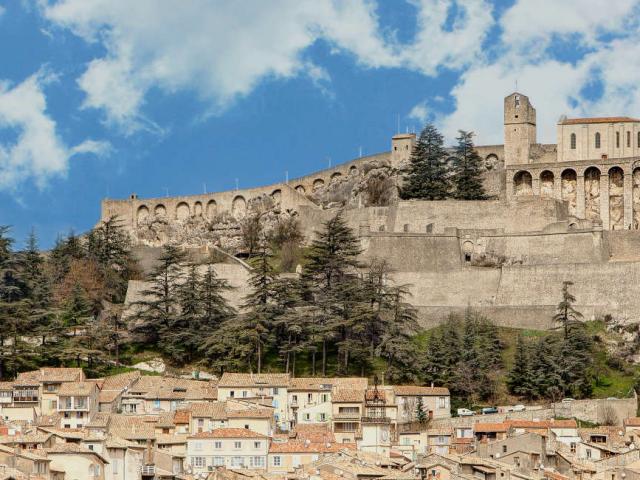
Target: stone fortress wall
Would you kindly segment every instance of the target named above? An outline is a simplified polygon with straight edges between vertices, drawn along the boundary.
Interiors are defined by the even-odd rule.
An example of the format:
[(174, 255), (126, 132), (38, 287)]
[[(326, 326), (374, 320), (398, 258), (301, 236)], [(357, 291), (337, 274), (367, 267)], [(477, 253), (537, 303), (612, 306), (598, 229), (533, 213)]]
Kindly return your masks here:
[[(394, 270), (393, 281), (408, 285), (423, 326), (432, 325), (452, 311), (462, 311), (470, 305), (486, 314), (502, 325), (530, 328), (549, 328), (563, 281), (572, 280), (578, 308), (588, 319), (612, 315), (626, 322), (640, 322), (640, 299), (635, 290), (640, 281), (640, 234), (637, 230), (640, 215), (640, 147), (635, 141), (640, 142), (640, 121), (623, 117), (559, 120), (557, 145), (536, 144), (536, 112), (526, 96), (516, 93), (505, 98), (505, 144), (476, 147), (485, 162), (484, 181), (491, 200), (475, 201), (395, 201), (385, 207), (350, 206), (343, 211), (347, 222), (359, 234), (364, 252), (362, 259), (385, 258)], [(170, 223), (188, 222), (194, 218), (211, 218), (223, 211), (237, 219), (244, 217), (250, 202), (265, 195), (283, 210), (297, 211), (304, 237), (309, 238), (337, 211), (317, 203), (313, 193), (345, 179), (363, 174), (373, 163), (399, 169), (408, 161), (416, 135), (402, 133), (391, 138), (391, 151), (358, 159), (284, 183), (258, 188), (173, 198), (105, 200), (102, 206), (102, 218), (118, 214), (132, 231), (150, 218), (161, 217)], [(228, 270), (232, 282), (241, 282), (246, 273), (237, 268)], [(599, 133), (598, 148), (586, 146)]]

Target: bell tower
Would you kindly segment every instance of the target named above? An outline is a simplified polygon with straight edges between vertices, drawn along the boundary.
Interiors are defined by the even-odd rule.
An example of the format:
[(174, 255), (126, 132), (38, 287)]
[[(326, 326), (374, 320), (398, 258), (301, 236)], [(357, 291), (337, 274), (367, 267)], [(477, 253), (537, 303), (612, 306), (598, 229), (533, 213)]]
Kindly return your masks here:
[(528, 97), (519, 93), (515, 92), (504, 99), (504, 147), (505, 165), (524, 164), (531, 162), (530, 157), (531, 145), (536, 144), (536, 110), (531, 104)]

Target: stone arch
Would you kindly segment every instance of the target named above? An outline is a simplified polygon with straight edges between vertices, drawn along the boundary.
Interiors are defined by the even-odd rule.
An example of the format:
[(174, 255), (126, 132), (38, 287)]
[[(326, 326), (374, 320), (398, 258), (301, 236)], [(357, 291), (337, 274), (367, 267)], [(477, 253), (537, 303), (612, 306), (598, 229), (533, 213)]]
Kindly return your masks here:
[(540, 196), (548, 198), (553, 198), (554, 194), (554, 173), (548, 170), (544, 170), (540, 175)]
[(167, 211), (165, 205), (161, 204), (157, 204), (154, 209), (154, 213), (155, 217), (160, 218), (166, 217)]
[(470, 241), (468, 240), (462, 243), (462, 250), (464, 257), (465, 262), (467, 263), (471, 262), (473, 252), (474, 248), (474, 244)]
[(339, 172), (335, 172), (330, 176), (330, 180), (333, 181), (334, 181), (342, 176), (343, 175)]
[(530, 195), (533, 193), (532, 186), (532, 175), (527, 171), (518, 171), (514, 176), (513, 182), (514, 188), (514, 192), (515, 196)]
[(601, 173), (599, 169), (595, 167), (590, 167), (585, 170), (584, 176), (585, 192), (585, 219), (593, 221), (601, 219), (600, 210), (600, 181)]
[(499, 160), (498, 156), (494, 153), (489, 153), (485, 158), (485, 168), (488, 170), (492, 170), (498, 167), (499, 161)]
[(349, 168), (349, 175), (350, 175), (354, 176), (358, 174), (358, 170), (357, 166), (353, 165)]
[(295, 187), (295, 190), (300, 194), (304, 195), (306, 192), (306, 190), (304, 186), (303, 185), (299, 185)]
[(640, 167), (638, 167), (633, 170), (632, 179), (632, 199), (633, 213), (632, 228), (636, 230), (640, 228)]
[(568, 202), (568, 211), (569, 215), (576, 216), (577, 212), (577, 175), (574, 169), (565, 169), (561, 175), (561, 194), (562, 200)]
[(321, 188), (325, 185), (325, 183), (323, 179), (317, 179), (313, 181), (313, 190), (315, 191)]
[(202, 216), (203, 212), (203, 207), (202, 202), (198, 201), (197, 200), (194, 204), (194, 215), (197, 216)]
[(148, 219), (149, 215), (149, 210), (147, 206), (143, 205), (142, 205), (138, 207), (136, 217), (138, 225)]
[(244, 197), (239, 195), (233, 199), (232, 204), (232, 215), (237, 219), (243, 218), (246, 215), (247, 203)]
[(624, 228), (624, 171), (618, 166), (614, 166), (608, 170), (609, 182), (609, 226), (610, 230), (619, 230)]
[(207, 203), (206, 210), (206, 215), (208, 219), (213, 220), (217, 214), (217, 205), (216, 200), (212, 199)]
[(189, 218), (190, 216), (190, 209), (189, 205), (185, 202), (180, 202), (176, 207), (176, 218), (179, 220), (185, 220)]
[(282, 195), (282, 191), (279, 189), (275, 189), (271, 194), (271, 198), (273, 199), (274, 205), (279, 207), (281, 205)]

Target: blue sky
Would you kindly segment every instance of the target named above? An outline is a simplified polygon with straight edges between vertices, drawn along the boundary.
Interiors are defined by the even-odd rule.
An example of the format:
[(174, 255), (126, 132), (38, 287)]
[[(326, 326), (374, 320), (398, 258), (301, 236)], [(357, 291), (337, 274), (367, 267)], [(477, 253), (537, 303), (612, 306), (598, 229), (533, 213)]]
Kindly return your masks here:
[(98, 219), (102, 197), (124, 198), (134, 191), (141, 197), (197, 193), (234, 188), (237, 178), (241, 188), (280, 181), (288, 170), (290, 179), (358, 156), (387, 150), (400, 118), (401, 130), (421, 128), (425, 121), (434, 121), (451, 140), (458, 129), (474, 130), (477, 143), (502, 143), (502, 98), (516, 88), (530, 96), (538, 111), (539, 141), (555, 143), (554, 126), (559, 115), (640, 114), (640, 71), (639, 6), (636, 0), (513, 0), (509, 1), (383, 0), (246, 0), (239, 2), (204, 0), (0, 0), (0, 224), (11, 224), (19, 245), (32, 227), (45, 247), (52, 245), (57, 235), (88, 230)]

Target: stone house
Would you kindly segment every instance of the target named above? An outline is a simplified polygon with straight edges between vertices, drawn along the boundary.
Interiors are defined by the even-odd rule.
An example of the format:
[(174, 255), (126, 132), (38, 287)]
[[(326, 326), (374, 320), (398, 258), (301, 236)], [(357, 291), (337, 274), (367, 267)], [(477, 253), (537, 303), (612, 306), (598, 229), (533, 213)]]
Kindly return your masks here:
[(194, 474), (212, 471), (216, 467), (259, 469), (266, 469), (266, 463), (269, 447), (269, 438), (262, 434), (241, 428), (222, 428), (207, 432), (198, 433), (187, 437), (187, 454), (186, 461)]
[(276, 426), (282, 430), (287, 430), (289, 426), (288, 390), (290, 383), (290, 374), (255, 374), (233, 373), (225, 372), (222, 376), (217, 386), (217, 390), (218, 400), (223, 401), (229, 399), (269, 399), (274, 409), (274, 419)]
[(85, 437), (82, 441), (81, 445), (103, 457), (106, 462), (104, 466), (105, 476), (105, 480), (124, 480), (136, 477), (142, 469), (144, 452), (145, 447), (112, 435), (93, 435)]
[(506, 439), (509, 429), (509, 425), (505, 423), (479, 423), (474, 424), (474, 435), (477, 443), (498, 440)]
[(345, 389), (334, 390), (332, 400), (332, 429), (338, 443), (353, 443), (362, 438), (361, 421), (364, 411), (365, 389)]
[(74, 383), (65, 383), (60, 386), (57, 391), (57, 410), (61, 417), (61, 426), (66, 429), (79, 429), (90, 422), (92, 417), (98, 412), (98, 388), (95, 382), (89, 381)]
[(108, 463), (107, 459), (98, 453), (78, 444), (68, 443), (60, 443), (46, 450), (47, 457), (51, 460), (50, 467), (52, 469), (65, 472), (65, 478), (74, 479), (99, 480), (106, 480), (105, 473), (105, 467)]
[(393, 386), (393, 392), (397, 409), (397, 423), (404, 423), (416, 421), (416, 411), (419, 399), (422, 401), (423, 409), (429, 419), (451, 418), (450, 405), (450, 394), (448, 389), (443, 387), (425, 387), (419, 386), (407, 385), (405, 386)]

